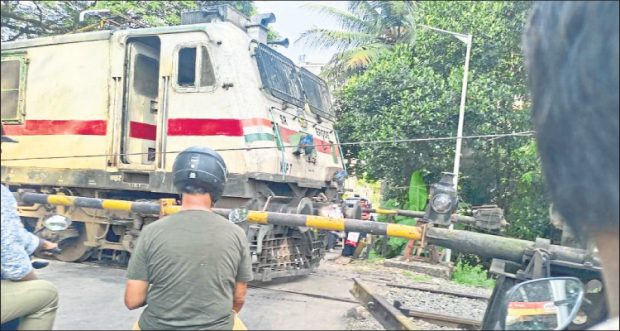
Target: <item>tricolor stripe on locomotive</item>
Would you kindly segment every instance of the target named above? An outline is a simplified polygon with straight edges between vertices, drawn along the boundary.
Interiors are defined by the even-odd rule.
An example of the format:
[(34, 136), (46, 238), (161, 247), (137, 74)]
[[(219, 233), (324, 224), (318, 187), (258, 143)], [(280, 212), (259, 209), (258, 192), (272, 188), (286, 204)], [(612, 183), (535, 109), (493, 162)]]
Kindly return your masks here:
[[(221, 136), (244, 137), (246, 142), (265, 141), (276, 141), (271, 120), (256, 118), (243, 120), (231, 119), (169, 119), (167, 136)], [(82, 121), (78, 120), (26, 120), (23, 124), (15, 125), (7, 125), (7, 134), (15, 136), (38, 135), (92, 135), (97, 136), (106, 135), (107, 120), (99, 120)], [(134, 121), (130, 121), (129, 137), (155, 141), (157, 125)], [(314, 137), (314, 141), (317, 151), (331, 155), (333, 143)], [(279, 127), (280, 133), (285, 143), (292, 143), (299, 139), (291, 139), (292, 136), (305, 133), (292, 130), (285, 127)]]

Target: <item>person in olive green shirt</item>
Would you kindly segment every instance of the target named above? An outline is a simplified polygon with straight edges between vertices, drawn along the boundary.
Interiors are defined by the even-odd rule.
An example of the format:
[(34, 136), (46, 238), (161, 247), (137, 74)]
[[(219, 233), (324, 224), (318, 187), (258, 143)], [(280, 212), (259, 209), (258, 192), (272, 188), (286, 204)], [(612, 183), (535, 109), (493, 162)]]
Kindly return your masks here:
[(127, 269), (127, 283), (125, 295), (125, 304), (131, 310), (147, 305), (138, 322), (137, 328), (144, 330), (169, 329), (181, 330), (200, 329), (232, 329), (238, 313), (244, 303), (247, 284), (253, 278), (249, 248), (245, 233), (241, 228), (211, 211), (212, 202), (221, 196), (227, 175), (224, 161), (217, 153), (206, 148), (192, 147), (180, 153), (173, 167), (173, 182), (182, 195), (182, 210), (178, 213), (163, 218), (145, 227), (141, 233)]

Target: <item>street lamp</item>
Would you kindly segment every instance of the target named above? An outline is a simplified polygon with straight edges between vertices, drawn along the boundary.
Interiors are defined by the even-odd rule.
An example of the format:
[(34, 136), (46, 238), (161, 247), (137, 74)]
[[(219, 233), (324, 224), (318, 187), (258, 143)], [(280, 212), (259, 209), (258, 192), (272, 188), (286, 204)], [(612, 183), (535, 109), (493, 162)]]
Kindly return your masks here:
[(453, 174), (445, 172), (443, 172), (439, 182), (431, 185), (430, 192), (430, 198), (425, 211), (424, 220), (439, 225), (451, 225), (451, 217), (457, 208), (458, 202), (456, 191), (452, 184), (453, 184)]
[[(453, 36), (459, 40), (465, 43), (467, 47), (466, 52), (464, 72), (460, 105), (456, 144), (454, 161), (453, 178), (453, 182), (455, 190), (458, 191), (458, 183), (460, 163), (460, 159), (462, 140), (462, 136), (464, 117), (465, 102), (466, 96), (467, 82), (471, 47), (472, 45), (472, 35), (468, 34), (463, 34), (449, 31), (429, 26), (418, 24), (418, 26), (442, 33), (448, 34)], [(451, 250), (447, 248), (445, 256), (445, 261), (450, 261), (451, 257)], [(449, 224), (449, 229), (453, 228), (453, 224)]]
[(429, 26), (419, 24), (418, 26), (439, 32), (451, 35), (465, 43), (467, 47), (466, 52), (464, 72), (460, 105), (459, 112), (459, 117), (457, 131), (457, 136), (455, 153), (453, 175), (454, 173), (453, 181), (455, 189), (458, 189), (458, 183), (460, 163), (460, 158), (462, 142), (462, 135), (464, 118), (464, 114), (466, 95), (468, 75), (469, 64), (472, 41), (472, 35), (468, 34), (463, 34), (449, 31)]

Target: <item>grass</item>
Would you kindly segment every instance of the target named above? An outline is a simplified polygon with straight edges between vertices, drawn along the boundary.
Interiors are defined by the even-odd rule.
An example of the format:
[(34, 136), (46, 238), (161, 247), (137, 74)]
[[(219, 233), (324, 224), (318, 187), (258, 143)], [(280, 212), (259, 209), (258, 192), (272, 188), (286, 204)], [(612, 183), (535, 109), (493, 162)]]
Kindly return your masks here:
[(369, 262), (382, 262), (386, 259), (385, 258), (381, 256), (380, 256), (373, 248), (369, 253), (367, 260)]
[(452, 280), (457, 283), (464, 285), (481, 287), (486, 288), (493, 288), (495, 285), (495, 279), (488, 278), (487, 271), (483, 269), (481, 265), (477, 265), (473, 266), (463, 262), (459, 261), (457, 264), (452, 276)]
[(433, 278), (430, 276), (422, 274), (415, 274), (411, 272), (407, 271), (403, 271), (402, 274), (405, 276), (409, 277), (411, 280), (419, 282), (431, 281)]

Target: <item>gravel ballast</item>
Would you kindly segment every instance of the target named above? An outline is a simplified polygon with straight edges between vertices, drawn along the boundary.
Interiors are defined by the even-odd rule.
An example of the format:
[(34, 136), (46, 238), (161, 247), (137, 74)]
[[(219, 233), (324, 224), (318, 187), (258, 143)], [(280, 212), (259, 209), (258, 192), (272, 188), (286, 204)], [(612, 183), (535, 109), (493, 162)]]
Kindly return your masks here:
[[(431, 277), (427, 275), (395, 268), (385, 267), (379, 262), (357, 261), (344, 265), (333, 263), (323, 263), (317, 274), (328, 274), (333, 277), (354, 278), (359, 278), (372, 284), (378, 294), (384, 297), (387, 301), (393, 303), (396, 299), (402, 304), (402, 308), (413, 309), (426, 312), (482, 321), (487, 304), (487, 300), (465, 298), (458, 296), (427, 292), (427, 291), (386, 286), (390, 284), (397, 284), (403, 286), (419, 286), (434, 290), (454, 292), (462, 294), (491, 296), (492, 290), (490, 289), (461, 285), (445, 279)], [(360, 306), (353, 312), (348, 312), (346, 317), (349, 330), (385, 330), (382, 326), (377, 322), (367, 310)], [(441, 326), (415, 318), (411, 318), (414, 324), (419, 328), (425, 330), (453, 330), (453, 328)]]

